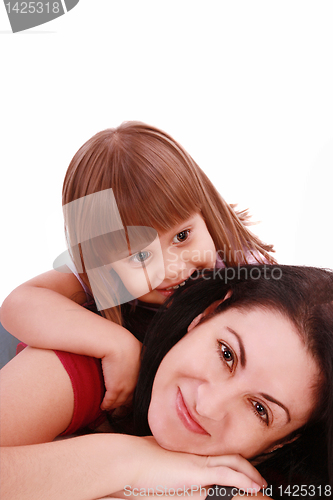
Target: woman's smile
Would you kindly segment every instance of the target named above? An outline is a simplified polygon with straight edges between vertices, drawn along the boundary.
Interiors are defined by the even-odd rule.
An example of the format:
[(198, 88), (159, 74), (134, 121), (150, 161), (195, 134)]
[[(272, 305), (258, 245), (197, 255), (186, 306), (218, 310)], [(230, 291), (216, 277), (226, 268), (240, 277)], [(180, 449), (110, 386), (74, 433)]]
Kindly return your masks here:
[(194, 433), (201, 434), (210, 435), (195, 419), (192, 415), (184, 399), (179, 387), (176, 398), (176, 410), (179, 417), (182, 423), (184, 424), (185, 428)]

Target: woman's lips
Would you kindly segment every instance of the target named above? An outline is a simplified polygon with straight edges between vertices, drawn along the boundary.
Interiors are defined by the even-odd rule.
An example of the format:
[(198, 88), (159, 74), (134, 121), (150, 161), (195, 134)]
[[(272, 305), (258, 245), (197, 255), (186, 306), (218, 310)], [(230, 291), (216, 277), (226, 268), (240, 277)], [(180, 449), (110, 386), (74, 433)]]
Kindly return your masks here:
[(178, 388), (176, 399), (176, 410), (179, 417), (185, 427), (190, 431), (199, 434), (209, 435), (209, 433), (202, 427), (199, 424), (192, 416), (189, 411), (184, 400), (180, 389)]

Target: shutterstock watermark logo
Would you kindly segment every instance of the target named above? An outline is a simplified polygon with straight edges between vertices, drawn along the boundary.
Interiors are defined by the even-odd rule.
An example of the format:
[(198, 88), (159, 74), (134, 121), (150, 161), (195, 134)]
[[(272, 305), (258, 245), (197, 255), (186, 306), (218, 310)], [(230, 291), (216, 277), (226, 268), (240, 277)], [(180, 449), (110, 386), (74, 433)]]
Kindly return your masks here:
[(79, 0), (58, 0), (26, 1), (4, 0), (7, 13), (13, 33), (23, 31), (46, 23), (65, 14), (76, 6), (79, 2)]

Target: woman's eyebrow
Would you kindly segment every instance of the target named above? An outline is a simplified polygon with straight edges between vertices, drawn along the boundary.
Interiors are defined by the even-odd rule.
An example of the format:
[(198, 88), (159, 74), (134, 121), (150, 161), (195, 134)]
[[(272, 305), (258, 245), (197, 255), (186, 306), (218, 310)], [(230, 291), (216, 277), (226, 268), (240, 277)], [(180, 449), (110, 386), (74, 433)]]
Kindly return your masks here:
[[(242, 367), (245, 368), (246, 364), (246, 356), (244, 344), (241, 338), (237, 332), (230, 327), (228, 326), (227, 325), (226, 329), (235, 336), (237, 340), (239, 345), (240, 355), (240, 362)], [(288, 424), (291, 420), (290, 413), (287, 407), (282, 403), (271, 396), (263, 393), (259, 394), (267, 400), (281, 407), (285, 412), (287, 416), (288, 422)]]
[(290, 413), (288, 409), (285, 405), (274, 398), (264, 393), (260, 393), (259, 395), (260, 395), (266, 399), (267, 400), (279, 406), (286, 412), (288, 422), (287, 420), (287, 422), (288, 424), (291, 420)]
[(245, 368), (246, 364), (246, 355), (244, 345), (242, 340), (238, 333), (232, 329), (233, 328), (227, 326), (226, 329), (235, 336), (238, 342), (240, 353), (240, 362), (242, 367)]

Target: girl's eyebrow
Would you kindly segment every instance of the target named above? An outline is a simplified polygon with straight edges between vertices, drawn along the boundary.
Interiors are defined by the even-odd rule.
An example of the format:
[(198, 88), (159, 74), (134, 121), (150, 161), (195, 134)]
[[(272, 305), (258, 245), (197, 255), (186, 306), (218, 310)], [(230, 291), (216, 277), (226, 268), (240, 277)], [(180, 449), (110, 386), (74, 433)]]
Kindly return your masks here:
[(193, 216), (191, 216), (187, 219), (181, 222), (172, 228), (173, 231), (177, 231), (182, 229), (187, 226), (193, 224), (193, 223), (195, 216), (194, 214)]
[[(240, 362), (242, 367), (245, 368), (246, 364), (246, 356), (244, 344), (241, 338), (237, 332), (230, 327), (228, 326), (227, 325), (226, 329), (235, 336), (237, 340), (239, 345), (240, 355)], [(287, 416), (287, 423), (291, 422), (291, 418), (290, 413), (287, 407), (282, 403), (271, 396), (264, 393), (260, 393), (260, 395), (268, 401), (269, 401), (281, 407), (285, 412)]]

